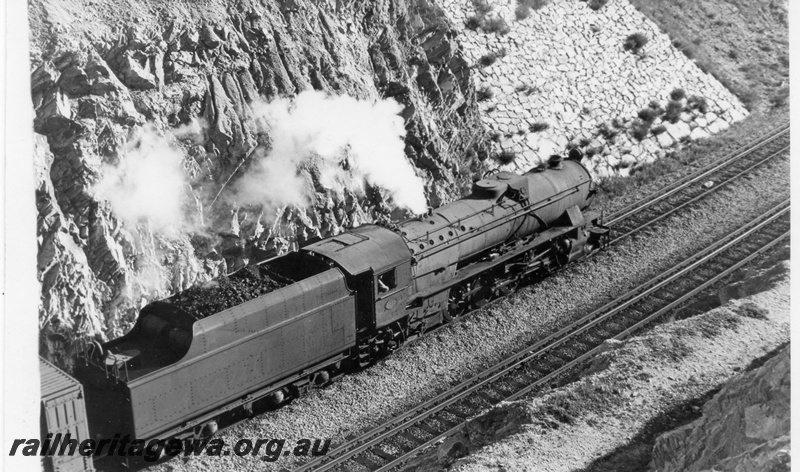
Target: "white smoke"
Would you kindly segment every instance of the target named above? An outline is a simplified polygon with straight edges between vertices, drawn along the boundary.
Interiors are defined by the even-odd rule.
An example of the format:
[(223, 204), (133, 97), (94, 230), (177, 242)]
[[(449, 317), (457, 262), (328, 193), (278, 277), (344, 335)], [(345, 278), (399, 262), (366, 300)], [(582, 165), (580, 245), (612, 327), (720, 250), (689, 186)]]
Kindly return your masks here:
[(153, 125), (148, 124), (139, 130), (136, 136), (127, 143), (121, 153), (119, 161), (116, 165), (104, 165), (101, 171), (101, 179), (90, 189), (96, 198), (108, 201), (117, 217), (132, 226), (142, 223), (149, 223), (152, 229), (168, 237), (176, 237), (190, 229), (185, 206), (188, 202), (189, 188), (183, 165), (183, 155), (180, 149), (176, 148), (166, 136), (160, 135)]
[[(423, 183), (405, 156), (404, 147), (405, 130), (401, 112), (402, 106), (393, 100), (365, 101), (346, 96), (328, 96), (321, 92), (307, 91), (292, 99), (278, 99), (270, 103), (257, 102), (252, 105), (256, 128), (272, 137), (272, 146), (268, 151), (256, 150), (251, 169), (236, 182), (233, 192), (235, 204), (254, 204), (273, 208), (291, 205), (301, 208), (310, 204), (314, 191), (313, 184), (299, 172), (304, 168), (317, 168), (321, 185), (330, 191), (342, 193), (345, 189), (363, 194), (365, 182), (385, 190), (396, 205), (419, 214), (427, 210)], [(129, 226), (147, 222), (154, 231), (171, 238), (191, 232), (203, 232), (202, 228), (184, 162), (184, 153), (177, 145), (177, 139), (199, 143), (207, 125), (198, 119), (165, 135), (150, 124), (143, 126), (121, 151), (118, 164), (102, 166), (100, 180), (90, 189), (96, 198), (108, 201), (116, 215)]]
[(426, 212), (427, 207), (422, 180), (414, 173), (413, 167), (405, 157), (404, 144), (405, 130), (401, 112), (402, 106), (393, 100), (365, 101), (346, 96), (328, 96), (318, 91), (307, 91), (299, 94), (294, 100), (278, 99), (269, 103), (255, 103), (252, 107), (259, 129), (274, 138), (269, 152), (257, 155), (257, 161), (246, 175), (237, 182), (235, 196), (239, 203), (264, 205), (272, 207), (287, 205), (303, 206), (309, 203), (312, 188), (297, 171), (304, 166), (316, 166), (320, 172), (320, 184), (327, 189), (337, 192), (347, 189), (363, 193), (365, 182), (386, 190), (396, 205), (418, 213)]

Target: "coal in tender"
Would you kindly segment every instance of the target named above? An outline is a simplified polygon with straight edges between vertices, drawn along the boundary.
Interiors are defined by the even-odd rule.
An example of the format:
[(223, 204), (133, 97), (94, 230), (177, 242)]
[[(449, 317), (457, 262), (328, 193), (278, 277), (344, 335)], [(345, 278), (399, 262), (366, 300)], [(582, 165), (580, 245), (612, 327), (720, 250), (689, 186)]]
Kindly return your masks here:
[(208, 282), (196, 285), (171, 297), (165, 301), (184, 311), (197, 320), (207, 317), (288, 285), (288, 281), (280, 280), (269, 276), (264, 269), (252, 265), (228, 276), (223, 276)]

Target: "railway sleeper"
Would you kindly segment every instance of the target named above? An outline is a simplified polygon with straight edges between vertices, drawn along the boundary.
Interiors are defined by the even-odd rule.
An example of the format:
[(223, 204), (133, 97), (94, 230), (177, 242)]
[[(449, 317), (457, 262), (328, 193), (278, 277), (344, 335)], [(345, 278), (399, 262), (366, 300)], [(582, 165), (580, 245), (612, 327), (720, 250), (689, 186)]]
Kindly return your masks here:
[(681, 294), (677, 294), (673, 292), (663, 288), (657, 292), (652, 296), (666, 303), (668, 303), (680, 298)]
[(637, 304), (636, 306), (626, 308), (626, 309), (618, 313), (615, 317), (616, 318), (620, 317), (627, 320), (636, 321), (640, 320), (646, 316), (645, 314), (651, 312), (653, 304), (646, 302)]
[(557, 362), (561, 362), (566, 363), (572, 361), (577, 355), (571, 354), (572, 346), (570, 348), (562, 347), (551, 352), (550, 351), (550, 355), (555, 358)]
[(548, 363), (546, 363), (540, 360), (537, 360), (530, 364), (530, 369), (538, 373), (541, 377), (545, 377), (555, 371), (559, 367)]
[(420, 442), (424, 442), (420, 438), (412, 434), (409, 428), (409, 430), (400, 431), (397, 435), (398, 439), (405, 442), (411, 447), (416, 447)]
[[(434, 437), (439, 435), (447, 429), (438, 429), (423, 423), (415, 424), (415, 427), (422, 431), (429, 434)], [(438, 423), (443, 424), (441, 421)]]
[(515, 382), (520, 384), (523, 385), (528, 385), (536, 380), (533, 376), (530, 375), (526, 372), (523, 371), (515, 373), (516, 377)]
[(669, 299), (673, 301), (681, 297), (688, 291), (687, 288), (671, 284), (667, 288), (663, 288), (662, 291)]
[(474, 413), (469, 411), (461, 405), (451, 405), (442, 410), (453, 416), (463, 419), (466, 419)]
[(445, 411), (441, 411), (439, 415), (435, 419), (439, 424), (442, 429), (441, 432), (444, 432), (450, 429), (463, 422), (461, 418), (454, 415), (452, 415)]
[(388, 462), (394, 461), (398, 457), (383, 450), (379, 445), (375, 447), (370, 449), (369, 452), (381, 458)]
[(501, 398), (502, 397), (495, 396), (490, 393), (494, 393), (494, 392), (483, 390), (482, 390), (478, 392), (477, 391), (476, 395), (487, 402), (491, 404), (494, 404), (498, 402)]
[(473, 392), (473, 393), (461, 400), (468, 408), (475, 410), (481, 410), (487, 407), (487, 400), (481, 395), (477, 392)]
[(351, 459), (355, 462), (370, 470), (376, 470), (382, 467), (384, 463), (380, 463), (370, 458), (365, 454), (361, 454)]

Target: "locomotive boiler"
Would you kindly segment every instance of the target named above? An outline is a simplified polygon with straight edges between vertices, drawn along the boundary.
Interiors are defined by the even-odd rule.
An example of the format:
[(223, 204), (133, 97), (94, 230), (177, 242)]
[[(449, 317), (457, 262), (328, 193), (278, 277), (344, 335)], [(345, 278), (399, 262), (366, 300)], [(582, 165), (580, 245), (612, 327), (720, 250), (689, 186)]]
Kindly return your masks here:
[[(221, 280), (145, 306), (132, 330), (117, 340), (89, 344), (74, 373), (85, 389), (90, 434), (96, 438), (128, 434), (133, 439), (204, 437), (267, 406), (274, 406), (347, 372), (364, 367), (430, 328), (447, 322), (510, 291), (526, 279), (543, 275), (600, 248), (608, 229), (584, 213), (595, 192), (590, 175), (575, 155), (563, 160), (558, 157), (523, 174), (498, 172), (474, 183), (471, 195), (396, 225), (365, 225), (307, 245), (297, 251), (250, 266)], [(225, 304), (227, 286), (250, 287), (253, 298)], [(192, 290), (216, 290), (210, 301), (196, 302)]]

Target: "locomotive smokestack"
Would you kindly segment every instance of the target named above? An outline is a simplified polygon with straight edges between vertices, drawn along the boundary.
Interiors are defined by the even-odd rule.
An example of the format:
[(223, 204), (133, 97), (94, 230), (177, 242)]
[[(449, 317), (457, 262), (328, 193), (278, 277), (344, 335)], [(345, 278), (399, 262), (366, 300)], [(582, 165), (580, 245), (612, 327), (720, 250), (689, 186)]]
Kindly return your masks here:
[(548, 164), (549, 168), (559, 170), (563, 168), (562, 160), (563, 162), (563, 160), (561, 156), (557, 155), (551, 155), (549, 159), (548, 160)]

